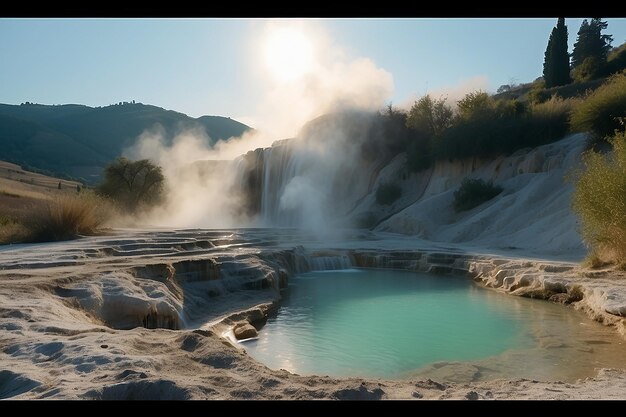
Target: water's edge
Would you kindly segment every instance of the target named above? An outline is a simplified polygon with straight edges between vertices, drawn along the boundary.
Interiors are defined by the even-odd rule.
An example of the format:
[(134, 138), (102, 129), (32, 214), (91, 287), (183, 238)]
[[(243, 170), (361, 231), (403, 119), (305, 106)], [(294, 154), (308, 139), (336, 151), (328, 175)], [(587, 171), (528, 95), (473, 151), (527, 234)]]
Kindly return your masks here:
[[(461, 253), (423, 250), (341, 250), (333, 249), (307, 252), (300, 246), (293, 251), (295, 263), (290, 259), (279, 258), (281, 283), (280, 288), (284, 288), (292, 274), (311, 271), (356, 268), (374, 268), (406, 270), (441, 275), (464, 275), (485, 287), (505, 294), (543, 300), (561, 304), (583, 311), (592, 319), (602, 324), (613, 328), (626, 340), (626, 299), (622, 294), (626, 283), (608, 279), (609, 271), (590, 272), (583, 269), (576, 263), (533, 260)], [(212, 324), (231, 325), (244, 319), (256, 324), (259, 320), (258, 310), (264, 311), (261, 321), (278, 308), (280, 301), (279, 296), (274, 302), (262, 304), (229, 314)]]
[(626, 298), (626, 274), (610, 270), (586, 270), (576, 263), (541, 260), (464, 250), (453, 245), (358, 232), (352, 240), (341, 238), (337, 243), (309, 239), (292, 230), (120, 230), (111, 235), (45, 245), (17, 245), (0, 251), (0, 398), (97, 398), (101, 399), (276, 398), (482, 398), (622, 398), (626, 388), (626, 371), (601, 369), (598, 376), (564, 388), (557, 382), (540, 382), (516, 379), (506, 383), (473, 383), (469, 386), (433, 382), (296, 376), (285, 371), (273, 371), (248, 356), (234, 339), (227, 339), (236, 324), (244, 322), (260, 326), (279, 305), (282, 291), (294, 275), (315, 270), (351, 268), (388, 268), (431, 273), (442, 276), (462, 274), (493, 291), (562, 303), (583, 311), (592, 318), (625, 334)]

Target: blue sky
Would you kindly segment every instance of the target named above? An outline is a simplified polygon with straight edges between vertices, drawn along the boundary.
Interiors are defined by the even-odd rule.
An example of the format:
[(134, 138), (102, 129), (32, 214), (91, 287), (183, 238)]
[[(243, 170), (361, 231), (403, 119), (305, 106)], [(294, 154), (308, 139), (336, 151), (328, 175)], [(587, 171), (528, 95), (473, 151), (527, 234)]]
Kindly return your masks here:
[[(267, 81), (259, 73), (263, 63), (258, 54), (258, 40), (267, 22), (260, 19), (0, 19), (0, 102), (16, 104), (26, 101), (48, 104), (77, 103), (97, 106), (132, 100), (180, 111), (195, 117), (206, 114), (248, 118), (254, 114), (267, 91)], [(457, 85), (470, 78), (481, 76), (487, 79), (487, 88), (492, 91), (503, 83), (531, 81), (541, 75), (543, 56), (549, 34), (557, 19), (314, 19), (306, 20), (325, 34), (332, 44), (341, 48), (345, 59), (369, 58), (375, 65), (393, 75), (393, 91), (387, 100), (397, 103), (405, 103), (416, 95)], [(611, 18), (606, 32), (614, 36), (614, 47), (626, 41), (626, 19)], [(582, 19), (568, 19), (570, 52)]]

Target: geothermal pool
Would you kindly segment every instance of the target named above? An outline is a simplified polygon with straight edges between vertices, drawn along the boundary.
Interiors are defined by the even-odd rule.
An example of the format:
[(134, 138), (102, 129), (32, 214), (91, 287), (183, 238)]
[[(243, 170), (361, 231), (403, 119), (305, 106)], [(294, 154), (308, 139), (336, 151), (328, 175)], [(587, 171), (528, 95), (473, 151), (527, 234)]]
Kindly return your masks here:
[(273, 369), (284, 369), (302, 375), (354, 376), (396, 378), (431, 377), (453, 382), (466, 382), (499, 378), (521, 378), (570, 381), (593, 375), (602, 367), (623, 367), (626, 363), (626, 343), (611, 329), (594, 322), (578, 311), (548, 302), (509, 296), (482, 288), (465, 277), (438, 276), (414, 272), (387, 270), (350, 269), (301, 274), (292, 279), (276, 315), (270, 318), (259, 333), (259, 337), (242, 343), (249, 355)]

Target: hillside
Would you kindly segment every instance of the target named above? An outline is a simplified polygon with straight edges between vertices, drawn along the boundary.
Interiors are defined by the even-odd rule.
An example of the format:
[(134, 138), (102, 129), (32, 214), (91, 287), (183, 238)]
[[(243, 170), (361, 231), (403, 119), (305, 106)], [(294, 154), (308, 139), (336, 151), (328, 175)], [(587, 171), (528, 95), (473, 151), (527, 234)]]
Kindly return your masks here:
[(23, 214), (34, 207), (45, 204), (45, 201), (53, 197), (65, 194), (76, 194), (79, 183), (24, 170), (20, 166), (0, 160), (0, 226), (7, 219), (13, 218)]
[(154, 106), (137, 103), (126, 103), (116, 105), (95, 108), (81, 105), (48, 105), (30, 104), (14, 105), (0, 104), (0, 159), (48, 171), (55, 174), (79, 178), (88, 183), (94, 183), (99, 180), (102, 168), (110, 161), (121, 154), (124, 148), (130, 146), (143, 131), (159, 124), (164, 130), (168, 138), (180, 131), (189, 128), (199, 128), (204, 130), (211, 140), (211, 145), (220, 139), (239, 136), (251, 128), (230, 118), (215, 116), (203, 116), (196, 119), (184, 114)]
[[(556, 142), (534, 148), (523, 149), (511, 155), (494, 158), (471, 158), (455, 161), (440, 161), (430, 169), (403, 177), (405, 155), (400, 155), (380, 172), (371, 193), (359, 202), (351, 214), (354, 219), (372, 218), (372, 230), (405, 234), (436, 242), (461, 244), (465, 246), (512, 253), (522, 253), (526, 256), (554, 257), (559, 259), (578, 260), (583, 258), (585, 249), (578, 231), (578, 220), (571, 208), (572, 185), (566, 178), (577, 166), (586, 141), (586, 134), (574, 134)], [(453, 207), (454, 194), (465, 177), (489, 180), (503, 187), (504, 191), (494, 198), (470, 210), (457, 213)], [(401, 197), (389, 205), (377, 204), (375, 190), (384, 183), (396, 183), (402, 190)]]

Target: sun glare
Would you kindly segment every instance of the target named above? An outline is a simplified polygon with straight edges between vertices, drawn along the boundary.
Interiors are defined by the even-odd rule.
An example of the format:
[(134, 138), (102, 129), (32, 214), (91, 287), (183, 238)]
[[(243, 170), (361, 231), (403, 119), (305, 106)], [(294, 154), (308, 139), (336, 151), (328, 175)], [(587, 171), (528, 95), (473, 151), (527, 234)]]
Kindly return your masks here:
[(281, 82), (288, 82), (298, 78), (313, 70), (314, 58), (312, 41), (307, 35), (297, 28), (287, 27), (273, 29), (269, 34), (265, 43), (265, 48), (264, 52), (265, 62), (272, 76)]

